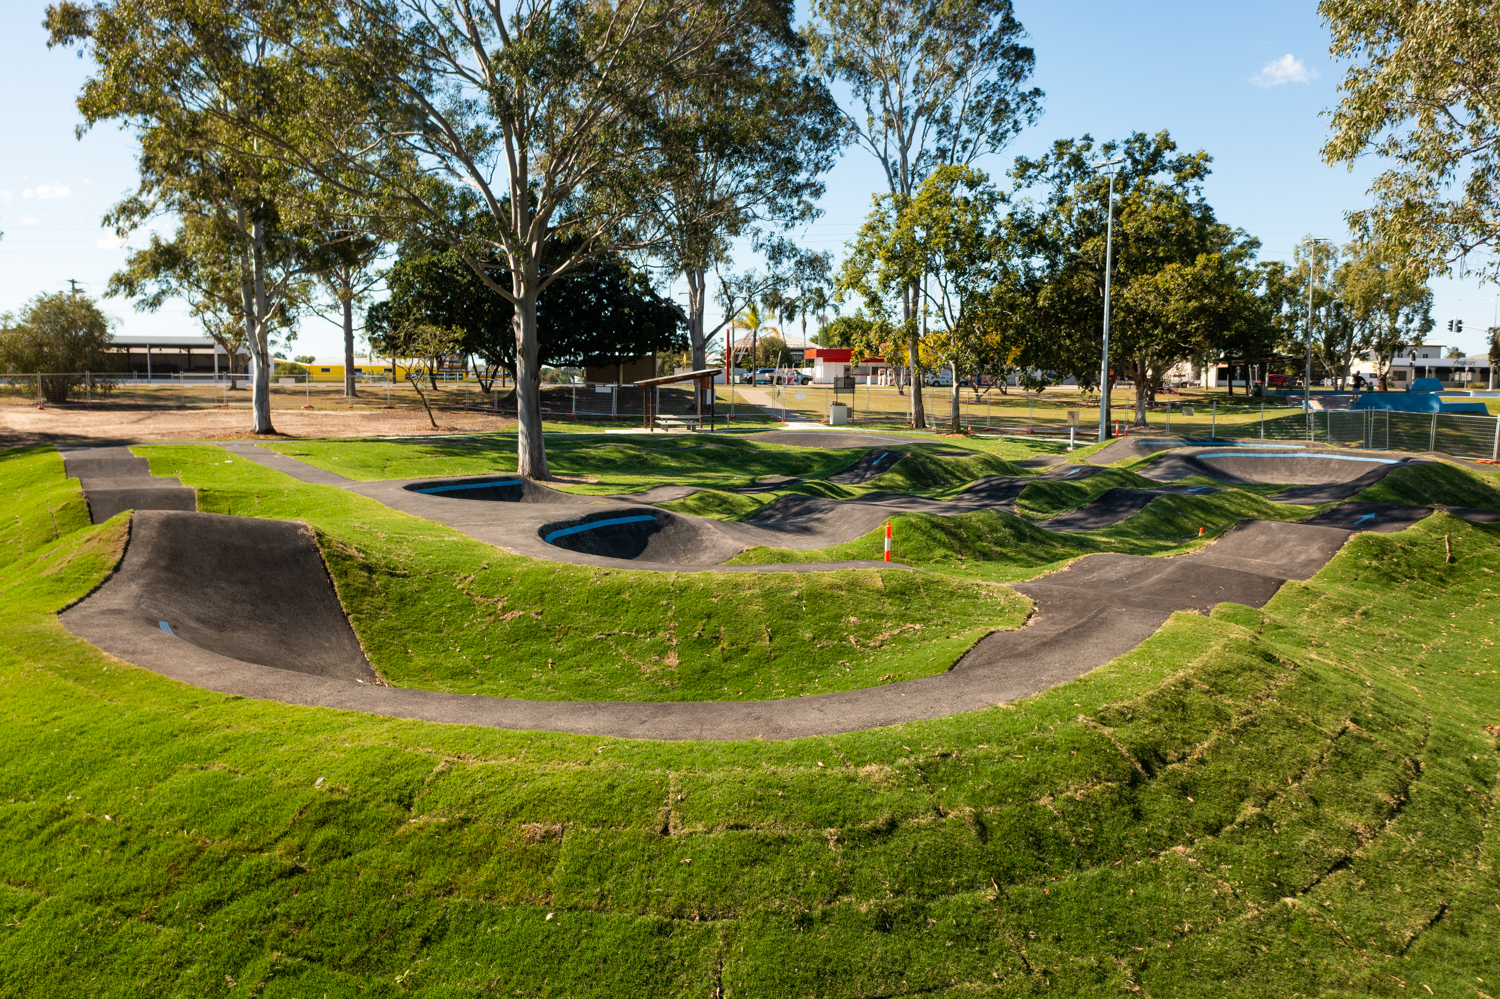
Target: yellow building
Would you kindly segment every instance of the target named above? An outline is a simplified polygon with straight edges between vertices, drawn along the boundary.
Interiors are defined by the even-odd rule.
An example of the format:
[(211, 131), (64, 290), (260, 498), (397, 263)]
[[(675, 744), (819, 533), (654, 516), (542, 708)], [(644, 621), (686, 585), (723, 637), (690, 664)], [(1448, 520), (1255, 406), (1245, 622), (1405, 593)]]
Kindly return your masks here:
[[(344, 360), (342, 356), (317, 358), (310, 364), (304, 365), (309, 372), (309, 379), (314, 382), (332, 382), (343, 383), (345, 376)], [(361, 381), (383, 381), (390, 380), (392, 376), (392, 361), (388, 358), (381, 359), (364, 357), (354, 357), (356, 378)], [(398, 363), (395, 372), (397, 381), (406, 380), (409, 367), (404, 363)]]

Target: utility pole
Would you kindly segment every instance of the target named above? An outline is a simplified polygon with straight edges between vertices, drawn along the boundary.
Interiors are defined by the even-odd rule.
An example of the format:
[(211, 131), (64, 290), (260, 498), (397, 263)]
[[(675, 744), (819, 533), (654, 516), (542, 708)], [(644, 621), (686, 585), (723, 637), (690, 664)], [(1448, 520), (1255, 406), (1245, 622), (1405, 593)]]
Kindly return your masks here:
[(80, 290), (77, 280), (69, 278), (71, 279), (67, 279), (70, 285), (72, 294), (77, 295)]
[(1107, 216), (1104, 305), (1100, 386), (1101, 395), (1098, 440), (1103, 442), (1109, 439), (1110, 419), (1109, 339), (1112, 257), (1113, 183), (1118, 166), (1124, 162), (1125, 157), (1120, 156), (1099, 164), (1095, 170), (1108, 168), (1109, 186)]
[(1309, 280), (1308, 311), (1305, 344), (1306, 352), (1304, 390), (1304, 411), (1311, 414), (1311, 352), (1313, 313), (1313, 298), (1316, 281), (1316, 246), (1329, 241), (1323, 238), (1311, 238), (1309, 262), (1310, 271)]

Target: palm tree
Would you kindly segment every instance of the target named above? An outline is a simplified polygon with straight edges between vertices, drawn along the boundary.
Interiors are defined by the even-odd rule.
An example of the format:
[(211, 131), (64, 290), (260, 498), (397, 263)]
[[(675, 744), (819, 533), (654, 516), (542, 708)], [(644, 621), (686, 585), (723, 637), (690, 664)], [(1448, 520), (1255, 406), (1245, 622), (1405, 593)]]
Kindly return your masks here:
[[(750, 352), (752, 376), (750, 384), (755, 385), (754, 370), (758, 364), (758, 337), (763, 334), (779, 334), (779, 330), (769, 325), (767, 321), (769, 317), (763, 316), (756, 304), (750, 303), (731, 323), (732, 329), (750, 332), (752, 343)], [(731, 370), (734, 365), (731, 360)]]

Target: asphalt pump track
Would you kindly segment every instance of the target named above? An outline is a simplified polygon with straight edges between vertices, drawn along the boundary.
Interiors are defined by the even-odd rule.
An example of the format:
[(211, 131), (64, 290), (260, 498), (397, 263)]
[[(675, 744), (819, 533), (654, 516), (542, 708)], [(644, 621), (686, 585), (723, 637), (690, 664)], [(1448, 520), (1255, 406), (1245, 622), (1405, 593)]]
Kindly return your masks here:
[[(137, 511), (128, 548), (117, 571), (96, 592), (60, 616), (69, 630), (114, 655), (171, 677), (222, 693), (431, 721), (653, 739), (775, 739), (839, 733), (978, 710), (1042, 691), (1098, 667), (1137, 646), (1177, 610), (1206, 612), (1223, 601), (1261, 607), (1287, 579), (1307, 579), (1334, 555), (1355, 529), (1400, 529), (1431, 510), (1407, 507), (1411, 514), (1353, 525), (1246, 521), (1194, 553), (1167, 559), (1100, 553), (1014, 588), (1034, 600), (1035, 612), (1023, 628), (986, 635), (946, 673), (872, 688), (771, 701), (638, 703), (533, 701), (460, 695), (382, 685), (360, 651), (309, 530), (302, 524), (180, 511)], [(235, 453), (308, 481), (345, 488), (454, 526), (486, 541), (497, 510), (511, 511), (509, 527), (492, 542), (528, 555), (632, 569), (684, 570), (668, 556), (716, 554), (715, 543), (738, 549), (766, 534), (785, 548), (791, 531), (754, 523), (734, 524), (668, 515), (638, 501), (566, 495), (513, 475), (361, 484), (254, 446), (224, 445)], [(646, 559), (632, 559), (591, 553), (585, 540), (570, 549), (557, 542), (604, 535), (632, 516), (645, 537), (625, 535)], [(1001, 499), (1016, 481), (992, 476), (962, 494), (975, 509)], [(813, 572), (883, 563), (801, 563), (792, 565), (700, 568)], [(867, 506), (893, 511), (918, 497), (879, 494)], [(708, 539), (674, 527), (672, 522), (708, 524), (724, 533)], [(786, 506), (777, 515), (792, 523), (809, 515)], [(458, 507), (485, 512), (466, 526)], [(807, 548), (827, 543), (809, 529)], [(1092, 474), (1051, 468), (1046, 474)], [(257, 607), (254, 624), (242, 609)], [(844, 522), (836, 530), (864, 533)]]

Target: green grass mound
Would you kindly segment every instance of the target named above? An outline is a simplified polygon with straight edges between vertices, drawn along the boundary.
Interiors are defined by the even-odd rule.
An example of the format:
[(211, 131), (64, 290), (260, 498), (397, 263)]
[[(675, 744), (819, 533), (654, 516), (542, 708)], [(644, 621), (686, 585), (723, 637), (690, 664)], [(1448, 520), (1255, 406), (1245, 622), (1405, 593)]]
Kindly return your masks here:
[(89, 524), (89, 510), (77, 480), (65, 478), (64, 462), (57, 450), (49, 445), (0, 451), (0, 507), (4, 512), (0, 517), (0, 565), (6, 564)]
[(994, 475), (1011, 476), (1029, 476), (1030, 472), (995, 454), (981, 453), (965, 456), (955, 456), (931, 454), (923, 451), (912, 451), (907, 454), (888, 471), (865, 483), (867, 489), (919, 494), (935, 493), (966, 485), (982, 477)]
[(1087, 477), (1076, 481), (1061, 479), (1050, 479), (1029, 483), (1018, 496), (1015, 505), (1018, 511), (1035, 518), (1046, 518), (1086, 504), (1114, 487), (1159, 489), (1162, 484), (1129, 471), (1107, 467)]
[(199, 509), (219, 513), (304, 520), (316, 529), (336, 588), (373, 667), (393, 685), (452, 692), (538, 699), (664, 701), (780, 698), (850, 689), (943, 672), (986, 632), (1021, 625), (1029, 609), (1026, 600), (1007, 590), (920, 573), (864, 570), (814, 574), (674, 573), (608, 570), (516, 557), (453, 530), (337, 488), (307, 485), (248, 461), (225, 462), (223, 449), (202, 444), (140, 447), (156, 473), (175, 475), (199, 489)]
[[(1174, 554), (1192, 549), (1245, 519), (1295, 520), (1310, 515), (1315, 508), (1274, 503), (1236, 489), (1210, 495), (1162, 495), (1122, 523), (1092, 532), (1051, 532), (1021, 517), (998, 511), (981, 511), (960, 515), (898, 514), (892, 518), (894, 561), (925, 569), (1002, 583), (1017, 582), (1060, 567), (1073, 558), (1097, 552), (1119, 552), (1146, 556)], [(885, 533), (883, 527), (850, 542), (821, 549), (799, 550), (753, 547), (730, 561), (739, 565), (882, 558)]]
[(1485, 509), (1500, 509), (1500, 488), (1496, 487), (1495, 476), (1490, 473), (1480, 473), (1449, 462), (1435, 461), (1404, 465), (1393, 469), (1373, 485), (1362, 491), (1353, 499), (1361, 501), (1396, 503), (1416, 506), (1437, 505)]
[[(199, 690), (112, 660), (62, 631), (53, 614), (105, 578), (125, 538), (122, 520), (76, 530), (0, 569), (0, 718), (8, 751), (0, 775), (0, 994), (135, 996), (714, 996), (1144, 995), (1185, 997), (1481, 995), (1500, 973), (1495, 794), (1500, 758), (1500, 659), (1493, 642), (1500, 535), (1441, 514), (1402, 534), (1361, 534), (1312, 581), (1288, 584), (1263, 611), (1224, 605), (1211, 617), (1180, 613), (1131, 655), (1033, 699), (953, 718), (851, 735), (776, 743), (651, 743), (443, 726), (246, 700)], [(277, 506), (282, 485), (264, 480), (234, 498)]]

